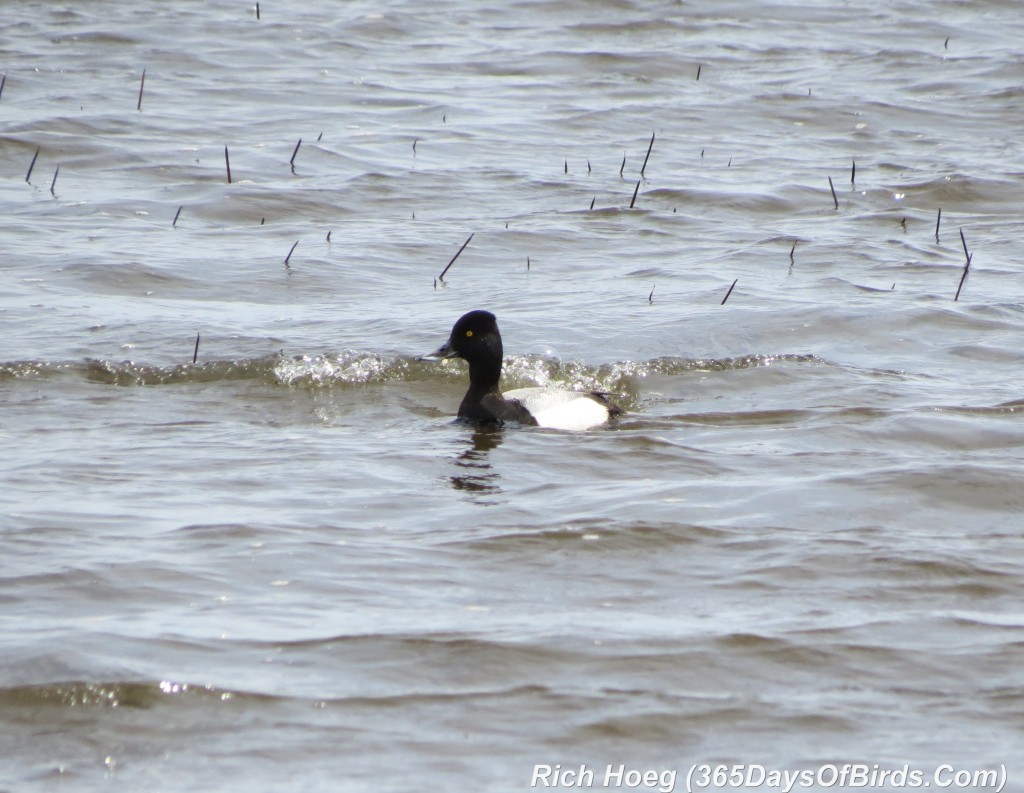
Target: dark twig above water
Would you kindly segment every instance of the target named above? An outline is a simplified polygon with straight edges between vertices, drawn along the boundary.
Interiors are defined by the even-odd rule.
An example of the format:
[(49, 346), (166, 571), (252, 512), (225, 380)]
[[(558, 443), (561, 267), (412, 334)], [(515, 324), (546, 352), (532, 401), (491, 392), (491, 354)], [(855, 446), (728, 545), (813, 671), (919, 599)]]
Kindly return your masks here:
[(466, 240), (445, 267), (438, 277), (438, 280), (444, 282), (444, 277), (454, 262), (468, 245), (476, 232), (470, 234)]
[(232, 179), (230, 165), (228, 147), (226, 143), (224, 149), (226, 170), (227, 176), (227, 183), (230, 184), (232, 183)]
[(197, 359), (200, 342), (200, 335), (198, 332), (195, 341), (194, 352), (192, 362), (194, 364), (196, 363)]
[(296, 173), (295, 172), (295, 166), (294, 162), (300, 147), (302, 143), (302, 139), (300, 137), (294, 149), (291, 157), (289, 162), (292, 174)]
[(960, 235), (966, 259), (965, 266), (954, 298), (954, 302), (957, 302), (969, 271), (973, 256), (968, 250), (962, 228), (960, 230)]
[(55, 186), (60, 170), (60, 165), (58, 164), (54, 175), (51, 183), (50, 190), (51, 195), (55, 197)]
[(172, 223), (172, 227), (175, 227), (183, 208), (183, 205), (179, 206)]
[(631, 200), (630, 207), (631, 209), (634, 208), (639, 189), (642, 180), (638, 180)]
[(290, 269), (290, 264), (289, 264), (291, 256), (299, 243), (297, 240), (292, 246), (289, 252), (284, 261), (286, 268)]
[(722, 301), (720, 305), (724, 305), (729, 298), (735, 286), (738, 281), (737, 277), (732, 283), (730, 287)]
[(941, 220), (942, 212), (941, 206), (938, 210), (936, 223), (935, 230), (935, 237), (936, 243), (939, 243), (939, 232)]
[(652, 136), (650, 141), (649, 146), (644, 159), (641, 170), (641, 177), (644, 177), (645, 173), (646, 166), (652, 150), (655, 139), (655, 133), (652, 132)]
[(33, 157), (26, 175), (25, 180), (28, 183), (30, 183), (30, 178), (40, 152), (40, 147), (37, 148)]
[(137, 105), (137, 110), (141, 112), (141, 107), (146, 75), (146, 69), (144, 69), (141, 77), (139, 90), (138, 94)]
[(828, 180), (829, 184), (834, 203), (834, 206), (838, 211), (839, 205), (833, 182), (829, 175)]

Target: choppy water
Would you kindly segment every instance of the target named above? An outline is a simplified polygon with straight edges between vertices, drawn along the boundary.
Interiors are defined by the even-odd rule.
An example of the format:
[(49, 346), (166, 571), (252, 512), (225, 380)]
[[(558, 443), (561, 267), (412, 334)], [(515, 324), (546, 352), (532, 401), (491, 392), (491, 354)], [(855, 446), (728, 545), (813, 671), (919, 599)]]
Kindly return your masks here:
[[(932, 770), (1003, 768), (1007, 790), (1024, 790), (1024, 722), (1023, 357), (1024, 19), (1016, 2), (780, 3), (575, 2), (261, 4), (145, 4), (106, 1), (71, 4), (4, 3), (0, 39), (0, 221), (2, 516), (0, 528), (0, 790), (529, 790), (536, 764), (679, 771), (707, 762), (809, 770), (835, 762)], [(466, 382), (462, 364), (418, 362), (469, 308), (494, 310), (504, 331), (509, 387), (552, 383), (614, 391), (631, 413), (613, 428), (574, 434), (524, 428), (482, 433), (451, 422)], [(435, 278), (470, 234), (475, 236), (441, 283)], [(973, 259), (956, 302), (965, 260), (960, 228)]]

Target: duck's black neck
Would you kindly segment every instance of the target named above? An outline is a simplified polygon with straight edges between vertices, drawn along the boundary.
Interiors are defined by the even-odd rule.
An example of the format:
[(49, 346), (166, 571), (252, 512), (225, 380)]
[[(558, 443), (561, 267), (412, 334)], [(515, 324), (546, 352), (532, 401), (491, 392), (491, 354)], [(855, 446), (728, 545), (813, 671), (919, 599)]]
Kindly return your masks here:
[(469, 362), (470, 376), (470, 392), (482, 394), (497, 392), (501, 373), (502, 358), (500, 350), (496, 358), (489, 356), (483, 359), (474, 360)]

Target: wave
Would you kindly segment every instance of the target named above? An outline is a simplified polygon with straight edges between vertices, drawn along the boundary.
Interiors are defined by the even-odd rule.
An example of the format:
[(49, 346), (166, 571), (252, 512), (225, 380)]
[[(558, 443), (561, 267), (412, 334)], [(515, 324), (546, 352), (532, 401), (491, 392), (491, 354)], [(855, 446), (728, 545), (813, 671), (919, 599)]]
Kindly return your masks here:
[[(77, 362), (14, 361), (0, 364), (0, 380), (43, 380), (70, 377), (125, 387), (216, 383), (239, 380), (255, 380), (270, 385), (298, 388), (340, 388), (351, 386), (433, 380), (439, 382), (460, 381), (466, 379), (466, 367), (462, 361), (426, 362), (404, 355), (389, 356), (366, 351), (344, 351), (340, 353), (292, 356), (274, 355), (249, 358), (168, 365), (164, 366), (126, 361), (88, 359)], [(504, 379), (506, 387), (550, 386), (628, 394), (635, 394), (637, 382), (653, 375), (672, 376), (698, 371), (720, 371), (772, 366), (779, 363), (802, 364), (820, 364), (825, 362), (813, 355), (793, 354), (757, 354), (721, 359), (696, 359), (670, 356), (643, 361), (623, 361), (601, 364), (572, 361), (564, 363), (549, 356), (532, 354), (505, 358)]]

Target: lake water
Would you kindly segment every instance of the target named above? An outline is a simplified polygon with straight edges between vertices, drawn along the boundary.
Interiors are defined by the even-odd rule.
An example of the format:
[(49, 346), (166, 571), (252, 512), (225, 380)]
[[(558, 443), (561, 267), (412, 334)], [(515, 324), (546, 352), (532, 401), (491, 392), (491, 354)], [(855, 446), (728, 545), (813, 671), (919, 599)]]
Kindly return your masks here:
[[(1024, 791), (1024, 259), (1024, 53), (1024, 16), (1017, 2), (519, 2), (373, 2), (247, 3), (10, 2), (3, 5), (0, 111), (0, 315), (6, 344), (0, 359), (0, 604), (0, 790), (406, 791), (700, 788), (701, 774), (739, 765), (750, 789), (773, 789), (768, 773), (808, 771), (810, 787), (835, 789), (829, 769), (868, 768), (876, 789), (900, 789), (899, 769), (941, 788), (999, 779), (1004, 790)], [(451, 421), (467, 383), (462, 362), (421, 363), (465, 310), (493, 310), (504, 334), (508, 388), (549, 383), (610, 391), (631, 412), (614, 426), (577, 434), (517, 427), (485, 433)], [(437, 276), (472, 233), (443, 281)]]

